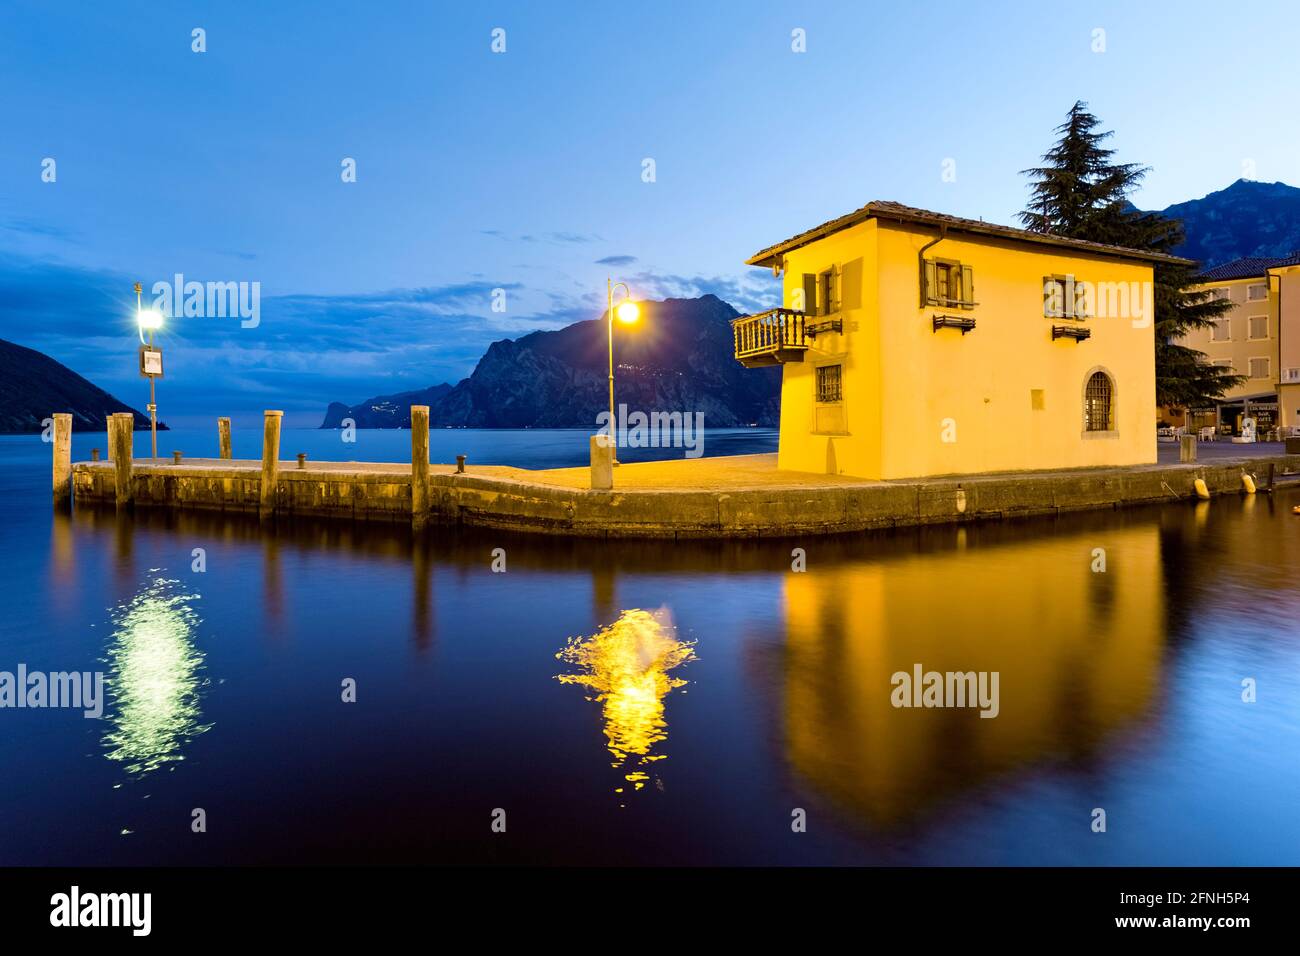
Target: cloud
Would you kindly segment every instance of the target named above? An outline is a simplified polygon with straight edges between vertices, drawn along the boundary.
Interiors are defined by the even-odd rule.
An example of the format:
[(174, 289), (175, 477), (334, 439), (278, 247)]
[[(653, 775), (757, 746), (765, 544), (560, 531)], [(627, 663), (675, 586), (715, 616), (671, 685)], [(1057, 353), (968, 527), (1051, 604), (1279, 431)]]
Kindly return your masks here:
[[(260, 304), (261, 322), (256, 328), (242, 328), (237, 318), (176, 317), (168, 321), (156, 340), (166, 354), (167, 376), (160, 384), (160, 404), (171, 416), (211, 416), (244, 413), (271, 406), (316, 414), (331, 400), (356, 401), (375, 394), (459, 380), (468, 374), (491, 342), (592, 318), (595, 310), (577, 300), (533, 292), (542, 309), (528, 310), (521, 285), (477, 281), (339, 295), (263, 295)], [(134, 277), (0, 252), (0, 337), (43, 351), (127, 402), (143, 406), (136, 362)], [(492, 312), (493, 290), (505, 289), (510, 309), (503, 313)], [(240, 279), (193, 275), (189, 279)], [(147, 302), (153, 278), (144, 282)]]
[(27, 236), (34, 236), (72, 242), (77, 242), (77, 236), (75, 232), (45, 223), (18, 217), (12, 217), (0, 223), (0, 229), (17, 233)]
[(637, 298), (661, 299), (666, 298), (691, 298), (710, 293), (731, 304), (743, 313), (753, 313), (772, 308), (780, 303), (782, 281), (772, 276), (770, 272), (756, 269), (736, 276), (687, 276), (644, 271), (627, 279)]
[(597, 243), (604, 241), (598, 234), (591, 234), (561, 231), (543, 233), (538, 235), (528, 234), (513, 235), (496, 229), (480, 230), (481, 234), (508, 241), (515, 241), (529, 243), (536, 243), (541, 242), (560, 245)]
[(633, 264), (637, 261), (637, 257), (630, 255), (612, 255), (596, 260), (594, 264), (612, 266), (625, 266)]
[[(156, 340), (166, 354), (167, 376), (159, 385), (164, 419), (200, 421), (223, 414), (251, 415), (267, 407), (283, 408), (300, 423), (309, 422), (331, 401), (356, 402), (373, 395), (457, 381), (469, 374), (490, 343), (598, 317), (604, 307), (604, 296), (576, 282), (571, 288), (530, 288), (480, 280), (336, 295), (305, 294), (262, 296), (260, 325), (245, 330), (237, 318), (176, 318), (169, 321)], [(0, 251), (0, 337), (43, 351), (129, 403), (143, 407), (145, 393), (137, 371), (134, 277)], [(712, 292), (743, 311), (761, 311), (779, 300), (779, 282), (757, 270), (738, 277), (706, 277), (644, 272), (627, 279), (636, 298), (692, 297)], [(492, 311), (493, 291), (505, 289), (508, 311)], [(239, 277), (193, 276), (186, 279), (239, 281)], [(148, 295), (153, 279), (144, 283)]]

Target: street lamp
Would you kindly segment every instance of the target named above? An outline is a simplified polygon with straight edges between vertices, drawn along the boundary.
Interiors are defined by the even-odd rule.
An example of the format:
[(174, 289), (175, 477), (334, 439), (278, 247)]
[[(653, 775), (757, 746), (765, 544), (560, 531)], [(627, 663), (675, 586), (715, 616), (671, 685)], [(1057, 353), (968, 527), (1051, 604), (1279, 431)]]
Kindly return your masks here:
[[(616, 436), (614, 390), (614, 372), (612, 334), (615, 313), (614, 304), (614, 291), (620, 287), (623, 291), (624, 298), (617, 310), (619, 320), (627, 325), (633, 323), (639, 318), (639, 308), (631, 299), (630, 289), (624, 282), (612, 283), (612, 278), (607, 277), (607, 301), (609, 376), (609, 422), (611, 446), (616, 449)], [(613, 464), (618, 465), (617, 453), (615, 449)]]
[[(143, 310), (141, 299), (142, 289), (141, 283), (135, 283), (134, 290), (137, 295), (137, 325), (141, 344), (140, 353), (140, 373), (150, 380), (150, 398), (148, 406), (151, 424), (151, 459), (157, 460), (157, 424), (155, 387), (156, 379), (162, 375), (161, 350), (155, 348), (153, 342), (154, 332), (163, 326), (163, 315), (156, 309)], [(145, 336), (146, 331), (149, 333), (147, 343)]]

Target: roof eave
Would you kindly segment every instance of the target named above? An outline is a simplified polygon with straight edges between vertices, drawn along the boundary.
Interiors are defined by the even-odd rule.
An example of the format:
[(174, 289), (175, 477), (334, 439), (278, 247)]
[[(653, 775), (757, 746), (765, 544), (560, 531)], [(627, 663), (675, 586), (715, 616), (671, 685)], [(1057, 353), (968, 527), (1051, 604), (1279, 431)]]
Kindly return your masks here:
[(947, 223), (909, 214), (901, 210), (873, 208), (869, 205), (841, 218), (758, 252), (745, 261), (747, 265), (769, 267), (777, 264), (786, 253), (871, 218), (884, 219), (946, 228), (949, 232), (958, 232), (1033, 245), (1050, 245), (1082, 253), (1129, 261), (1195, 266), (1195, 261), (1171, 255), (1118, 248), (1095, 248), (1048, 235), (1032, 238), (1006, 234), (995, 228), (984, 230), (960, 224)]

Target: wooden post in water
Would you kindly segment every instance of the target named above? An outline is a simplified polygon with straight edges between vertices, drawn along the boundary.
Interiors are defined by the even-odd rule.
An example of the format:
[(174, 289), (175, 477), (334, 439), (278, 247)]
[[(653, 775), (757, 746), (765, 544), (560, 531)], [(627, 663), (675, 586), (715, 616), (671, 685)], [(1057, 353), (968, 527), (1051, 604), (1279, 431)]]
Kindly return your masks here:
[(414, 405), (410, 407), (412, 451), (411, 455), (412, 471), (411, 490), (412, 526), (414, 530), (419, 531), (425, 527), (428, 516), (429, 475), (430, 453), (429, 405)]
[(110, 456), (115, 466), (115, 494), (116, 504), (119, 509), (130, 506), (133, 495), (132, 483), (134, 415), (129, 413), (113, 413), (110, 423)]
[(231, 435), (231, 425), (229, 417), (218, 417), (219, 448), (219, 459), (228, 460), (232, 458)]
[(265, 410), (264, 415), (264, 434), (260, 494), (259, 516), (266, 517), (272, 515), (276, 507), (280, 437), (283, 412), (278, 410)]
[(106, 416), (106, 438), (105, 461), (113, 460), (113, 434), (112, 415), (111, 413)]
[(71, 472), (71, 446), (72, 416), (67, 413), (55, 413), (53, 417), (53, 499), (56, 506), (65, 505), (70, 501), (72, 493)]

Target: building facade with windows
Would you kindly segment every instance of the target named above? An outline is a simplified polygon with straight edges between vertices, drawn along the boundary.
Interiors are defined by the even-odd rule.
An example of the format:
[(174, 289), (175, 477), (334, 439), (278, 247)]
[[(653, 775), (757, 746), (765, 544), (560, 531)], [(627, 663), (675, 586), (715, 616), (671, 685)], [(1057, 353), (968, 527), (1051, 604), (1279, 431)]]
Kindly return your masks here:
[(1206, 360), (1248, 377), (1244, 384), (1228, 391), (1215, 405), (1190, 410), (1188, 422), (1193, 428), (1211, 426), (1240, 434), (1242, 421), (1248, 414), (1257, 421), (1257, 432), (1266, 432), (1277, 426), (1289, 428), (1300, 426), (1300, 252), (1284, 257), (1249, 257), (1227, 263), (1202, 273), (1202, 286), (1233, 305), (1213, 328), (1193, 330), (1179, 342), (1206, 354)]
[(783, 367), (779, 468), (883, 479), (987, 472), (1144, 464), (1156, 461), (1152, 271), (1159, 254), (1072, 240), (920, 210), (890, 202), (876, 202), (763, 250), (747, 261), (783, 275), (783, 306), (733, 322), (736, 358), (749, 367), (778, 364)]

